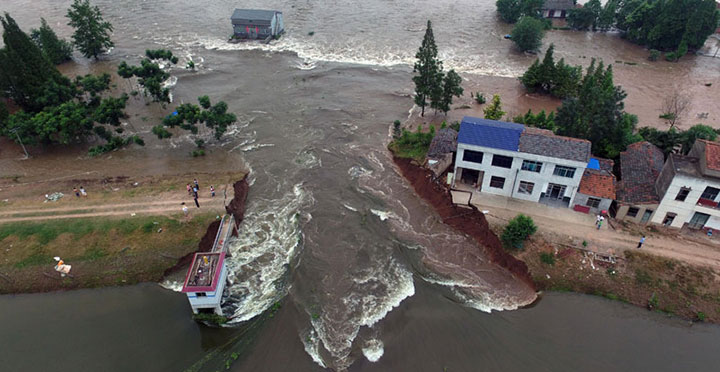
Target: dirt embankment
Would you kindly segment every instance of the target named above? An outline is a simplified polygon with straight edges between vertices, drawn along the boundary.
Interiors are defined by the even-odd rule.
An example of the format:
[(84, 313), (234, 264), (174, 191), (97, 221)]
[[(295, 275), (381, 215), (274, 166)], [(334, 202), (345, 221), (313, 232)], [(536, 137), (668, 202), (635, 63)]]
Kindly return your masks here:
[[(208, 227), (205, 234), (199, 242), (197, 251), (188, 253), (178, 260), (177, 264), (166, 270), (163, 276), (167, 276), (179, 270), (184, 270), (190, 263), (194, 254), (198, 252), (207, 252), (211, 250), (220, 225), (220, 221), (213, 221)], [(237, 181), (233, 184), (234, 194), (233, 198), (225, 207), (227, 213), (233, 215), (238, 226), (244, 218), (246, 200), (249, 189), (249, 185), (247, 181), (247, 173), (242, 179)]]
[(453, 204), (449, 190), (441, 184), (433, 181), (431, 172), (412, 163), (411, 159), (406, 159), (394, 157), (394, 161), (399, 168), (402, 174), (412, 185), (416, 193), (427, 202), (431, 204), (446, 224), (472, 237), (480, 246), (491, 261), (507, 269), (534, 289), (536, 288), (526, 264), (522, 261), (505, 252), (499, 239), (491, 229), (483, 213), (478, 210), (458, 207)]

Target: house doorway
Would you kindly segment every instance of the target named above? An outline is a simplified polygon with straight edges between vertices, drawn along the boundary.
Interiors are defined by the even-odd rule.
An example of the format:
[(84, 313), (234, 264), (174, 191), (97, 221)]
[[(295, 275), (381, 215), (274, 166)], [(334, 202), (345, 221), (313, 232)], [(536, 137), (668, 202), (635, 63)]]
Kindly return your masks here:
[(471, 169), (467, 169), (463, 168), (461, 171), (461, 179), (462, 183), (475, 187), (479, 189), (481, 188), (482, 182), (483, 172), (477, 170)]
[(695, 212), (695, 213), (691, 219), (688, 224), (690, 228), (699, 229), (703, 227), (707, 222), (710, 216), (710, 215), (698, 212)]
[(641, 219), (640, 223), (643, 224), (648, 222), (653, 212), (653, 210), (646, 209)]
[(565, 194), (566, 186), (557, 184), (550, 183), (548, 186), (546, 196), (547, 197), (558, 199), (562, 199), (563, 198)]

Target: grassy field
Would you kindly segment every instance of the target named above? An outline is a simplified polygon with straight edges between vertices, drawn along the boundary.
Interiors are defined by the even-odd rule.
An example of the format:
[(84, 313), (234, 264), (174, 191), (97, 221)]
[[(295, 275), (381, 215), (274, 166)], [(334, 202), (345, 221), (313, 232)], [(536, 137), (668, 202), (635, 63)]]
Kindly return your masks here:
[[(164, 271), (176, 264), (178, 258), (197, 249), (197, 245), (210, 223), (218, 217), (214, 212), (193, 215), (192, 219), (185, 221), (182, 215), (166, 216), (139, 216), (127, 218), (99, 217), (0, 224), (0, 293), (34, 292), (61, 289), (93, 287), (129, 284), (140, 282), (160, 280)], [(72, 265), (72, 278), (59, 279), (58, 275), (53, 269), (55, 256), (61, 256), (66, 264)]]

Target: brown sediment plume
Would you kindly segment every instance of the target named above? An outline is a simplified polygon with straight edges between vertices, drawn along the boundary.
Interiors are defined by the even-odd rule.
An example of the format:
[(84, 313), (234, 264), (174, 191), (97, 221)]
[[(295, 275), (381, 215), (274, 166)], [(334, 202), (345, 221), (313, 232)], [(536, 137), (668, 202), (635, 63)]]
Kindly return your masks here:
[[(187, 267), (190, 263), (195, 253), (200, 252), (207, 252), (211, 251), (216, 236), (221, 222), (217, 220), (211, 223), (208, 227), (205, 234), (198, 245), (198, 250), (187, 254), (178, 260), (175, 265), (164, 272), (165, 277), (176, 271)], [(225, 208), (227, 213), (234, 215), (237, 226), (241, 223), (244, 217), (245, 207), (245, 203), (247, 199), (247, 194), (249, 190), (249, 185), (247, 181), (247, 173), (241, 180), (237, 181), (233, 184), (234, 194), (233, 198)]]
[(449, 189), (434, 181), (432, 172), (413, 163), (411, 159), (392, 157), (401, 173), (410, 183), (417, 194), (434, 208), (445, 224), (472, 237), (480, 246), (492, 262), (504, 268), (536, 290), (536, 286), (525, 263), (509, 254), (503, 249), (500, 239), (492, 231), (483, 213), (474, 207), (470, 209), (458, 207), (453, 204)]

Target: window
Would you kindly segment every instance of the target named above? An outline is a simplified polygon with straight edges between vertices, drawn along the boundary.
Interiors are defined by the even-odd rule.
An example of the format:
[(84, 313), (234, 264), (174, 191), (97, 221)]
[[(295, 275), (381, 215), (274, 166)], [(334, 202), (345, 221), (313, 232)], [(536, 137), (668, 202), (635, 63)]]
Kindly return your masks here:
[(629, 217), (636, 217), (639, 211), (639, 208), (634, 207), (630, 207), (626, 215)]
[(522, 181), (520, 181), (518, 191), (518, 193), (525, 194), (532, 194), (534, 187), (534, 183)]
[(601, 200), (602, 199), (589, 197), (587, 200), (586, 205), (587, 206), (593, 208), (598, 208), (601, 201)]
[(465, 161), (477, 163), (482, 163), (483, 159), (483, 154), (484, 153), (470, 150), (464, 150), (463, 153), (463, 159), (461, 160)]
[(690, 189), (688, 188), (682, 187), (684, 188), (681, 188), (676, 197), (675, 200), (680, 201), (685, 201), (690, 191)]
[(505, 156), (494, 154), (496, 155), (493, 155), (492, 165), (494, 166), (506, 168), (511, 168), (513, 159), (512, 157)]
[(490, 187), (496, 188), (500, 188), (500, 189), (504, 188), (505, 178), (500, 177), (492, 176), (490, 182)]
[(707, 186), (700, 198), (703, 199), (715, 200), (720, 192), (720, 189), (715, 188)]
[(676, 214), (671, 212), (668, 212), (665, 217), (662, 223), (665, 226), (670, 226), (674, 220), (674, 219), (676, 216)]
[(523, 160), (522, 166), (521, 169), (527, 171), (536, 172), (540, 172), (542, 167), (542, 163), (540, 162), (531, 161), (527, 160)]
[(576, 169), (574, 168), (557, 165), (556, 165), (553, 173), (554, 175), (563, 177), (572, 178), (574, 177), (575, 171)]
[(206, 297), (206, 292), (197, 292), (196, 295), (198, 297)]

